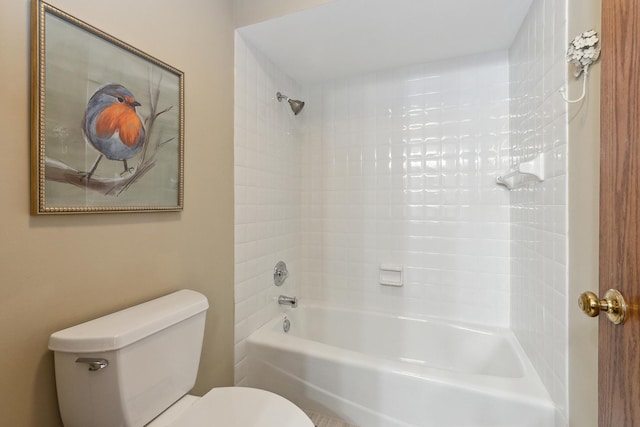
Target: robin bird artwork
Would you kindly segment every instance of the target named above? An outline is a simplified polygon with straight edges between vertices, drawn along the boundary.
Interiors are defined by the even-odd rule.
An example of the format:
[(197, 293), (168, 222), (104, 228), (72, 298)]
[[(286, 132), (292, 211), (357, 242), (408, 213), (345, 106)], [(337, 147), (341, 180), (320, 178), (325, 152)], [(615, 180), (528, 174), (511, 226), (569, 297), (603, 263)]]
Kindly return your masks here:
[(86, 179), (90, 180), (98, 165), (103, 157), (112, 160), (122, 161), (124, 165), (124, 174), (131, 171), (126, 161), (139, 152), (145, 142), (145, 128), (141, 118), (137, 115), (136, 107), (141, 105), (130, 91), (120, 84), (108, 83), (98, 88), (89, 99), (83, 121), (83, 133), (85, 138), (100, 154), (90, 170), (86, 175)]

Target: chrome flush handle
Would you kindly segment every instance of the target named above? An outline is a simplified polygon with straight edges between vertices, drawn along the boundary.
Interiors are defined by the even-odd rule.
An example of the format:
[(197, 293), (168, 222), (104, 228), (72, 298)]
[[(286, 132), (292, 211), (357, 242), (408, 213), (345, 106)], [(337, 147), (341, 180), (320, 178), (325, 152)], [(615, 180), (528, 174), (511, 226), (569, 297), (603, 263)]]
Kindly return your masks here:
[(108, 360), (104, 359), (94, 358), (78, 358), (75, 363), (84, 363), (89, 365), (88, 371), (98, 371), (107, 367), (109, 363)]

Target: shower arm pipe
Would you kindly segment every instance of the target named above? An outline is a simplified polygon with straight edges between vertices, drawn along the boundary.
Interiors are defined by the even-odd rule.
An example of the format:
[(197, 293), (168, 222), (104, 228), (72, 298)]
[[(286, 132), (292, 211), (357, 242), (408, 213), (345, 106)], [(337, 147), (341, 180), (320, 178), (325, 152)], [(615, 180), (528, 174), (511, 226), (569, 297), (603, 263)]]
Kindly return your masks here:
[(585, 98), (587, 90), (587, 83), (588, 77), (589, 65), (587, 64), (584, 68), (583, 74), (583, 78), (582, 93), (580, 97), (574, 100), (568, 99), (566, 95), (567, 87), (563, 86), (560, 90), (562, 96), (565, 102), (572, 104), (577, 103), (581, 101)]
[(277, 92), (276, 95), (278, 101), (281, 102), (282, 102), (282, 100), (288, 101), (289, 99), (289, 97), (285, 95), (280, 92)]

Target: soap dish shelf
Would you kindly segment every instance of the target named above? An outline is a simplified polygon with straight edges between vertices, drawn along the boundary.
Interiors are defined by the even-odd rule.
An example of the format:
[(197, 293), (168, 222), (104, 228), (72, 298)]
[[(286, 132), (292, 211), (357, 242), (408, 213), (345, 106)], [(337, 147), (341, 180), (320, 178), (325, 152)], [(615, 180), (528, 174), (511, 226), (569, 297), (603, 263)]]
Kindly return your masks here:
[(498, 176), (496, 179), (496, 183), (504, 186), (509, 190), (521, 187), (532, 182), (543, 182), (545, 178), (544, 153), (541, 153), (531, 160), (517, 164), (511, 168), (503, 175)]

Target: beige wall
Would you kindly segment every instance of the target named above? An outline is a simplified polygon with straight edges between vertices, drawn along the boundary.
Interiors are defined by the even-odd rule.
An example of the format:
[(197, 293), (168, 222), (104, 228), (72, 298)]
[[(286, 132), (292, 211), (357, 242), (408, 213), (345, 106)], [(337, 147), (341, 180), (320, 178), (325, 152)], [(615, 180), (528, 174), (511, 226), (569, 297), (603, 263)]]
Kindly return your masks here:
[[(574, 427), (597, 427), (597, 356), (598, 322), (582, 314), (577, 306), (578, 295), (585, 290), (598, 291), (599, 190), (600, 90), (600, 64), (596, 63), (590, 70), (588, 96), (583, 102), (570, 105), (569, 111), (569, 290), (568, 294), (569, 332), (569, 426)], [(581, 33), (592, 28), (601, 31), (601, 0), (569, 0), (569, 40)], [(582, 81), (569, 76), (571, 100), (577, 98), (582, 90)]]
[(233, 381), (233, 15), (231, 0), (191, 0), (188, 6), (177, 0), (112, 0), (104, 2), (88, 2), (84, 0), (49, 0), (52, 4), (185, 72), (185, 210), (181, 213), (151, 213), (30, 217), (29, 212), (29, 35), (29, 0), (13, 0), (0, 2), (0, 78), (3, 94), (0, 100), (0, 117), (3, 151), (0, 157), (0, 192), (2, 196), (0, 232), (0, 425), (15, 427), (31, 426), (54, 427), (61, 425), (57, 408), (52, 355), (47, 349), (48, 336), (58, 329), (185, 287), (205, 292), (210, 302), (204, 351), (196, 392), (200, 393), (215, 385), (230, 385)]
[(324, 3), (328, 3), (335, 0), (271, 0), (267, 1), (263, 0), (234, 0), (235, 14), (235, 27), (237, 28), (261, 22), (281, 16), (314, 7)]

